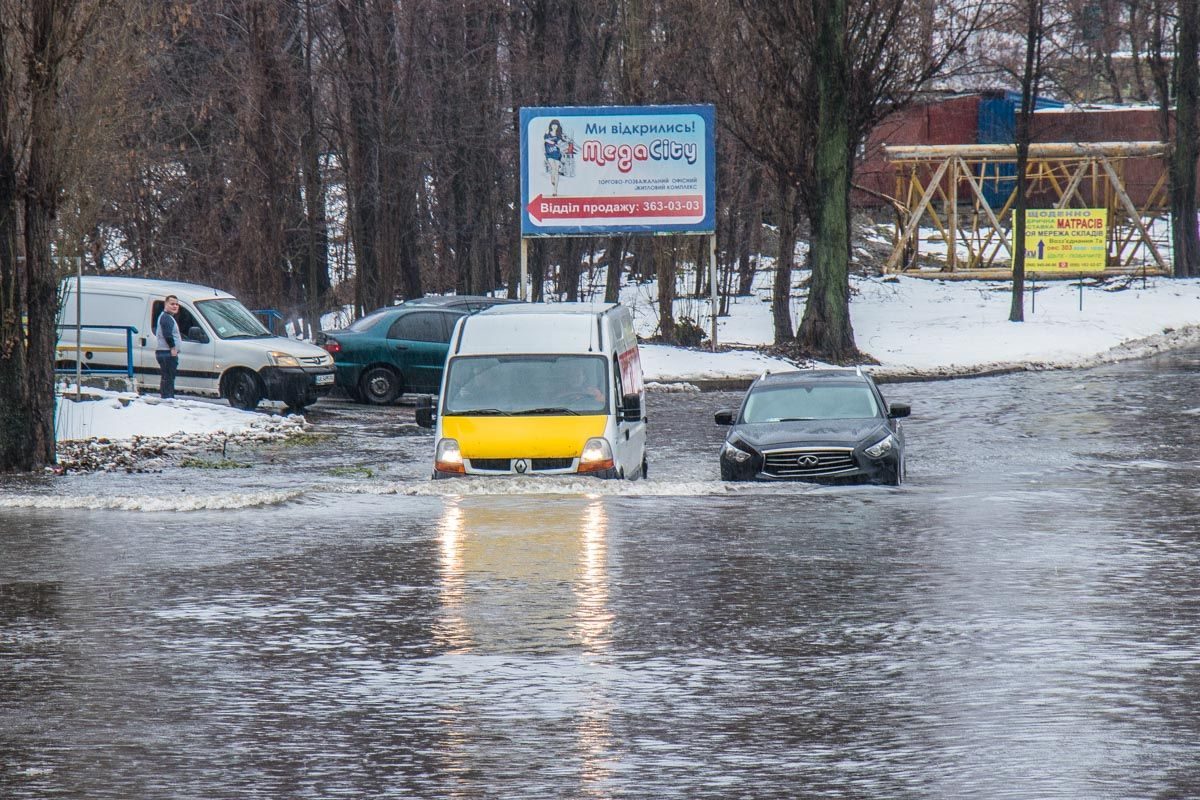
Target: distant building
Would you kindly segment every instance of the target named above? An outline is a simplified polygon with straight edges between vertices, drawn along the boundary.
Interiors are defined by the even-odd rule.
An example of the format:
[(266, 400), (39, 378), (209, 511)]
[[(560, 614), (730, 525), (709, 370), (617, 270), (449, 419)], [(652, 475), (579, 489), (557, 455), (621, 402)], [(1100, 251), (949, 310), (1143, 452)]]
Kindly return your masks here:
[[(889, 206), (896, 189), (895, 167), (884, 159), (883, 145), (1011, 144), (1014, 140), (1016, 115), (1021, 95), (1010, 91), (992, 91), (949, 96), (914, 105), (885, 119), (876, 127), (863, 148), (856, 171), (853, 203), (870, 207)], [(1159, 111), (1155, 106), (1070, 106), (1048, 99), (1039, 99), (1032, 124), (1032, 140), (1036, 142), (1109, 142), (1158, 141), (1162, 139)], [(1158, 159), (1130, 159), (1124, 170), (1125, 184), (1132, 200), (1141, 208), (1165, 168)], [(999, 164), (984, 187), (990, 204), (1002, 205), (1011, 190), (1015, 167)]]

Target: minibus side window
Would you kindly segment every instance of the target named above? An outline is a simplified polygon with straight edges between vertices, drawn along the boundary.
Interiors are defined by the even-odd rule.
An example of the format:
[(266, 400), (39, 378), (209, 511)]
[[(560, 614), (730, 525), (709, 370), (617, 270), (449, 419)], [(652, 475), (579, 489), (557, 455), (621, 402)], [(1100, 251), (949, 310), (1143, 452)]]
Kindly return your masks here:
[(614, 398), (614, 406), (619, 416), (624, 397), (624, 393), (619, 360), (614, 352), (611, 362), (614, 378), (614, 385), (615, 389)]

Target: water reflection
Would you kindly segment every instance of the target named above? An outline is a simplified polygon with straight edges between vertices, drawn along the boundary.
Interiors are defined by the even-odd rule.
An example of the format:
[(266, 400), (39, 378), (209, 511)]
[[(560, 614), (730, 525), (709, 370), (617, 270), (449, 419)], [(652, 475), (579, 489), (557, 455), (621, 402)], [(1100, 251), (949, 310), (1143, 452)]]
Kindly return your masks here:
[[(545, 706), (540, 713), (528, 706), (521, 715), (499, 709), (494, 696), (485, 707), (473, 700), (447, 707), (443, 716), (443, 756), (450, 775), (472, 774), (495, 757), (486, 744), (499, 730), (507, 740), (527, 735), (513, 727), (525, 717), (565, 715), (568, 725), (562, 734), (574, 740), (559, 757), (565, 762), (574, 761), (580, 796), (606, 797), (614, 749), (610, 686), (591, 658), (611, 647), (612, 614), (608, 557), (609, 516), (601, 497), (447, 497), (438, 525), (437, 609), (433, 626), (434, 645), (453, 660), (453, 670), (484, 671), (496, 680), (529, 687), (534, 696), (507, 698), (502, 705), (534, 703)], [(574, 671), (553, 680), (550, 674), (572, 660), (572, 651), (584, 658)], [(552, 709), (564, 691), (573, 696), (569, 706)]]
[(582, 647), (585, 651), (600, 651), (609, 645), (612, 613), (609, 607), (607, 551), (608, 516), (599, 497), (563, 497), (543, 498), (527, 496), (509, 499), (492, 497), (448, 497), (438, 525), (439, 548), (438, 587), (440, 610), (434, 629), (435, 642), (450, 653), (554, 652)]

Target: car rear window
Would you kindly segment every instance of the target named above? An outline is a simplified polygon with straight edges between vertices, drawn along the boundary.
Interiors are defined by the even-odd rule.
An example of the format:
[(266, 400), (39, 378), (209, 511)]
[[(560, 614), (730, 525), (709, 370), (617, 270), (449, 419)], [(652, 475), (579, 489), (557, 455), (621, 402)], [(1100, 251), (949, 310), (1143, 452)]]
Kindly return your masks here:
[(447, 314), (440, 312), (415, 312), (405, 314), (395, 321), (388, 332), (388, 338), (415, 341), (445, 343), (449, 341), (450, 332), (447, 320)]
[(391, 309), (382, 309), (368, 314), (355, 321), (347, 327), (347, 330), (358, 332), (364, 331), (374, 326), (382, 317), (391, 312)]

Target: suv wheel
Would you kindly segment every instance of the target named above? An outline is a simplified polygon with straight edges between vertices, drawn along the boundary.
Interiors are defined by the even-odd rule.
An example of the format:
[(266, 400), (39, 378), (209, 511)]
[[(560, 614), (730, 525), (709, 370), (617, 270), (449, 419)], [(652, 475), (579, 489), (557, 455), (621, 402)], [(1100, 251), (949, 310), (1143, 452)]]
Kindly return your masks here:
[(400, 396), (400, 382), (396, 373), (385, 367), (375, 367), (364, 373), (359, 384), (361, 396), (364, 401), (376, 405), (386, 405), (395, 401)]

